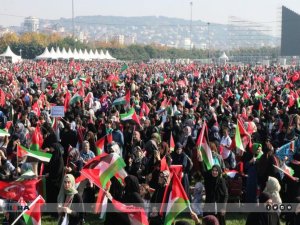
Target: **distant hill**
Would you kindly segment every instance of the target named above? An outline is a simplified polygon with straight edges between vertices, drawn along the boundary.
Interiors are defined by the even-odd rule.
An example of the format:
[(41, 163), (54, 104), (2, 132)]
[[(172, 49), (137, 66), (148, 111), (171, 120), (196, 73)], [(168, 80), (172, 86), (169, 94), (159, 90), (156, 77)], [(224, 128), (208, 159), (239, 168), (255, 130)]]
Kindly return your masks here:
[[(190, 21), (182, 19), (174, 18), (149, 16), (143, 17), (131, 17), (103, 16), (99, 15), (97, 16), (86, 16), (74, 17), (76, 34), (82, 33), (92, 40), (100, 40), (111, 39), (119, 35), (124, 35), (126, 40), (135, 40), (136, 43), (145, 44), (157, 43), (177, 47), (185, 47), (190, 44), (186, 38), (192, 37), (192, 42), (196, 48), (218, 48), (229, 49), (235, 47), (257, 47), (278, 45), (279, 39), (248, 27), (241, 27), (233, 25), (219, 24), (214, 23), (210, 24), (200, 20), (192, 21), (192, 35), (190, 35)], [(46, 27), (54, 29), (62, 26), (68, 32), (72, 32), (72, 19), (62, 18), (58, 20), (40, 20), (40, 27)]]

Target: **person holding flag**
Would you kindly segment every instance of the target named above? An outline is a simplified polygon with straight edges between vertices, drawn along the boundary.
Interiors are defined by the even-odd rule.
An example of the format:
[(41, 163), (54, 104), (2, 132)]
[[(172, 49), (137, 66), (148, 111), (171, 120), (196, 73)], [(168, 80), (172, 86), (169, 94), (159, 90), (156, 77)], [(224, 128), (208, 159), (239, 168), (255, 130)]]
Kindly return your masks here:
[(57, 198), (59, 216), (59, 225), (80, 225), (83, 223), (84, 219), (83, 217), (84, 213), (83, 202), (81, 197), (78, 193), (75, 186), (75, 180), (74, 176), (70, 174), (66, 174), (64, 177), (63, 182), (61, 186), (59, 194)]
[(211, 170), (207, 170), (206, 167), (203, 162), (203, 159), (201, 151), (198, 151), (198, 159), (200, 163), (200, 170), (204, 178), (204, 184), (206, 192), (206, 196), (204, 210), (204, 215), (216, 215), (219, 221), (220, 225), (224, 225), (226, 224), (225, 217), (226, 210), (226, 206), (228, 199), (228, 189), (226, 185), (226, 182), (224, 178), (222, 178), (222, 172), (220, 166), (216, 165), (213, 165)]
[(159, 211), (161, 207), (161, 204), (163, 201), (165, 190), (167, 187), (169, 181), (170, 173), (168, 170), (163, 170), (165, 171), (161, 171), (159, 175), (159, 181), (158, 179), (159, 186), (155, 191), (152, 196), (150, 202), (152, 205), (150, 211), (149, 220), (150, 224), (163, 224), (163, 215), (161, 215), (160, 216)]

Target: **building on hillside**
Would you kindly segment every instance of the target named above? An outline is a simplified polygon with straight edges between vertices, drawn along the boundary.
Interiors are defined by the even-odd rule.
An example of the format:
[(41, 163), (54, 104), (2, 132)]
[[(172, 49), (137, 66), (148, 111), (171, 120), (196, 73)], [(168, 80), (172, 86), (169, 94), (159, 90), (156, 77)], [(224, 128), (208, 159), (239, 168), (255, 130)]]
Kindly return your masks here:
[(39, 19), (35, 17), (31, 17), (33, 16), (29, 17), (26, 17), (24, 20), (23, 27), (23, 31), (26, 32), (38, 32), (39, 28)]

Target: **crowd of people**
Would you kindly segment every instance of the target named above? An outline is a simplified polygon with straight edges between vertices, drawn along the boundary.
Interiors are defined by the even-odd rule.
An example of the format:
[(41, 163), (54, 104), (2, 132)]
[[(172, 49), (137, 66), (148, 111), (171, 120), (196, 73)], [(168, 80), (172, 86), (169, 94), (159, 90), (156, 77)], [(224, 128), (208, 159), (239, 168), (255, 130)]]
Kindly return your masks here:
[[(53, 211), (52, 216), (59, 219), (59, 223), (65, 223), (65, 219), (62, 215), (68, 214), (68, 224), (82, 224), (86, 215), (78, 203), (94, 203), (99, 189), (91, 182), (86, 179), (77, 186), (75, 180), (81, 176), (81, 171), (88, 162), (99, 155), (98, 140), (106, 136), (103, 152), (110, 154), (118, 154), (126, 164), (125, 169), (128, 175), (121, 184), (116, 177), (111, 178), (111, 185), (106, 195), (127, 205), (144, 204), (147, 213), (149, 224), (164, 224), (165, 215), (159, 212), (166, 188), (170, 180), (170, 171), (162, 168), (162, 161), (166, 160), (168, 166), (182, 165), (181, 183), (191, 203), (191, 209), (183, 213), (197, 224), (226, 224), (226, 207), (233, 197), (239, 197), (240, 202), (267, 204), (298, 203), (300, 198), (300, 147), (297, 141), (300, 134), (300, 88), (300, 72), (294, 67), (268, 66), (202, 65), (194, 63), (188, 65), (161, 63), (79, 62), (65, 62), (27, 61), (16, 64), (0, 61), (0, 129), (6, 129), (10, 136), (1, 136), (0, 165), (0, 180), (5, 181), (12, 181), (31, 171), (33, 176), (25, 179), (34, 179), (39, 176), (46, 178), (46, 203), (59, 203), (58, 214)], [(292, 213), (278, 212), (258, 212), (248, 214), (246, 225), (256, 224), (273, 225), (280, 223), (280, 218), (290, 225), (300, 224), (300, 211), (295, 209)], [(31, 157), (18, 157), (17, 149), (19, 145), (29, 148), (34, 143), (33, 135), (39, 127), (43, 141), (39, 150), (53, 154), (49, 163), (42, 163)], [(131, 223), (126, 216), (111, 211), (107, 212), (105, 224)], [(207, 126), (205, 132), (207, 148), (213, 158), (211, 168), (207, 163), (208, 153), (202, 150), (197, 142), (203, 126)], [(64, 106), (65, 116), (56, 118), (51, 117), (52, 106)], [(240, 182), (240, 195), (233, 196), (230, 183)], [(276, 154), (277, 150), (289, 143), (289, 155)], [(133, 108), (135, 117), (125, 120), (122, 116), (126, 113)], [(283, 173), (279, 168), (294, 170), (292, 174)], [(12, 222), (15, 217), (7, 216), (6, 220)], [(185, 224), (188, 222), (178, 220), (176, 224)], [(211, 207), (215, 202), (217, 207)]]

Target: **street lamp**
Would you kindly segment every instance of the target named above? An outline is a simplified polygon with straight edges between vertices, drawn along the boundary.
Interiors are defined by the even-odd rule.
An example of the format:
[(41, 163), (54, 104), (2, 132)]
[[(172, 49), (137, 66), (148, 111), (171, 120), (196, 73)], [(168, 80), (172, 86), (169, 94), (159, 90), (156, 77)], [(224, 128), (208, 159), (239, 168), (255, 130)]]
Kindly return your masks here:
[(22, 57), (22, 49), (19, 50), (20, 54), (21, 59)]

